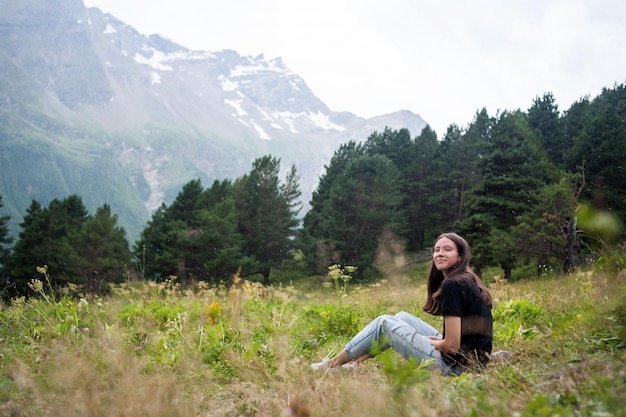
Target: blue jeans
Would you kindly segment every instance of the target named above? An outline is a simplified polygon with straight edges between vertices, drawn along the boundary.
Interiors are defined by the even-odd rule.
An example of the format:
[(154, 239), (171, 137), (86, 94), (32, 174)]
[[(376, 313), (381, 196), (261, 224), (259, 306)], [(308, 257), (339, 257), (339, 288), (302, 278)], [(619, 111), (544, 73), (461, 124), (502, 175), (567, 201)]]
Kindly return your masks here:
[(345, 349), (350, 359), (355, 360), (365, 355), (373, 355), (372, 349), (376, 346), (382, 351), (391, 348), (408, 360), (415, 357), (418, 362), (429, 361), (428, 367), (433, 370), (439, 370), (445, 375), (458, 375), (465, 371), (463, 367), (457, 366), (451, 367), (445, 363), (440, 352), (429, 342), (428, 336), (442, 337), (441, 333), (420, 319), (409, 313), (401, 312), (393, 316), (389, 315), (383, 315), (376, 318), (347, 343)]

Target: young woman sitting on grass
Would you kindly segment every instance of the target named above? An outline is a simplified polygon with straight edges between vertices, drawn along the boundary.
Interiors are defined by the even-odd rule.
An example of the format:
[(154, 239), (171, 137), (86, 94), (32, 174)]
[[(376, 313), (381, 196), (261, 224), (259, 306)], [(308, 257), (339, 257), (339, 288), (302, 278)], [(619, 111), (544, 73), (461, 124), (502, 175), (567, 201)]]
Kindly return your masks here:
[(454, 233), (445, 233), (438, 237), (433, 248), (433, 258), (427, 282), (427, 299), (422, 309), (430, 314), (443, 316), (443, 334), (417, 317), (409, 313), (401, 312), (393, 316), (383, 315), (376, 318), (348, 342), (344, 350), (334, 357), (312, 365), (313, 369), (327, 370), (343, 366), (348, 367), (372, 357), (375, 353), (391, 348), (399, 353), (406, 359), (416, 358), (418, 362), (429, 361), (429, 367), (446, 375), (459, 375), (468, 369), (481, 370), (488, 364), (492, 349), (492, 298), (479, 276), (469, 267), (470, 255), (470, 248), (466, 240)]

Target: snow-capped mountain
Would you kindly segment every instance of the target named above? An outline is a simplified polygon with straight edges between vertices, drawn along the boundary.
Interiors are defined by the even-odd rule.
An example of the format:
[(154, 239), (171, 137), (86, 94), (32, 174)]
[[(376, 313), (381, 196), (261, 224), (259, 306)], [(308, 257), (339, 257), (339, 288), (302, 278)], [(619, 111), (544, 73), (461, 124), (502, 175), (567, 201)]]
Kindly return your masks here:
[(233, 179), (249, 171), (254, 158), (269, 154), (280, 158), (285, 170), (295, 163), (300, 176), (305, 206), (328, 160), (340, 144), (349, 140), (363, 141), (375, 130), (408, 128), (414, 137), (427, 124), (417, 115), (405, 110), (365, 120), (349, 112), (333, 112), (309, 88), (301, 77), (294, 73), (278, 58), (241, 56), (235, 50), (194, 51), (156, 35), (144, 35), (114, 17), (95, 8), (86, 9), (81, 0), (0, 0), (0, 63), (3, 73), (0, 82), (0, 149), (2, 153), (2, 173), (0, 189), (5, 207), (17, 224), (33, 198), (45, 205), (52, 198), (78, 193), (91, 211), (107, 201), (134, 239), (151, 212), (164, 202), (171, 202), (183, 184), (194, 178), (201, 178), (207, 187), (215, 180)]

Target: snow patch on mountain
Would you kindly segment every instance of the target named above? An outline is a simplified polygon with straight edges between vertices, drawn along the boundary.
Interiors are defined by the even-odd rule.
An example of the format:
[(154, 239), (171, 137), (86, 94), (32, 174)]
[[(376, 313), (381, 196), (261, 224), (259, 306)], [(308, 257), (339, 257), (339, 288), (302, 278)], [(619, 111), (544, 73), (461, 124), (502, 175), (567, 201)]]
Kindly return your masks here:
[(330, 130), (343, 131), (347, 129), (345, 127), (332, 122), (327, 115), (320, 112), (301, 112), (297, 113), (281, 111), (272, 112), (272, 118), (276, 121), (282, 122), (289, 126), (290, 131), (294, 133), (299, 133), (293, 125), (298, 121), (303, 122), (325, 130)]
[(218, 80), (223, 90), (227, 92), (234, 91), (236, 91), (239, 85), (236, 81), (233, 81), (223, 75), (219, 75)]
[(271, 137), (266, 133), (264, 129), (253, 120), (251, 120), (251, 123), (252, 125), (259, 135), (260, 138), (264, 140), (271, 140)]
[(154, 72), (152, 72), (150, 73), (151, 79), (151, 84), (153, 85), (162, 83), (161, 82), (161, 77), (158, 73)]
[(214, 58), (214, 54), (203, 52), (191, 52), (182, 50), (170, 53), (166, 53), (153, 47), (144, 44), (141, 49), (141, 53), (136, 53), (134, 57), (135, 62), (147, 65), (156, 70), (163, 71), (174, 71), (174, 68), (170, 65), (166, 65), (177, 61), (194, 60), (204, 60), (208, 58)]
[(192, 60), (200, 60), (215, 59), (215, 55), (211, 52), (205, 51), (189, 51), (183, 54), (182, 52), (181, 55), (177, 58), (181, 59)]
[(311, 112), (305, 115), (314, 125), (321, 128), (325, 130), (331, 130), (344, 131), (345, 127), (336, 124), (329, 120), (328, 115), (323, 114), (319, 111), (315, 113)]
[(243, 116), (248, 114), (241, 106), (242, 100), (232, 100), (226, 99), (225, 98), (224, 103), (232, 107), (237, 112), (232, 116)]
[(155, 52), (149, 57), (136, 53), (133, 59), (136, 63), (147, 65), (156, 70), (165, 71), (173, 71), (173, 67), (162, 64), (167, 61), (165, 58), (165, 54), (159, 51), (153, 50), (151, 51)]
[(282, 61), (278, 60), (272, 60), (270, 61), (251, 61), (251, 65), (237, 65), (232, 69), (230, 71), (230, 77), (241, 77), (246, 76), (255, 75), (262, 71), (268, 71), (286, 74), (290, 72), (280, 65)]

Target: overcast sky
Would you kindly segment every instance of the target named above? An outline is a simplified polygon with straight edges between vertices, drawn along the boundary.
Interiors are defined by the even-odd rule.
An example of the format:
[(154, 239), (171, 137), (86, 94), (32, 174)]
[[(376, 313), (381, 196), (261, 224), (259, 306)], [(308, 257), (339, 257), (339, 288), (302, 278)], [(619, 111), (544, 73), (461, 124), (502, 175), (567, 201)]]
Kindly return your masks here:
[(87, 7), (96, 6), (147, 35), (157, 33), (190, 49), (209, 51), (232, 49), (243, 55), (257, 56), (263, 52), (268, 59), (281, 57), (288, 68), (302, 77), (315, 94), (334, 111), (349, 111), (365, 118), (406, 109), (418, 114), (430, 124), (441, 138), (451, 123), (466, 127), (479, 109), (485, 107), (492, 116), (499, 110), (529, 109), (535, 97), (552, 92), (562, 112), (583, 96), (596, 97), (602, 89), (626, 82), (626, 2), (622, 0), (456, 0), (84, 0)]

